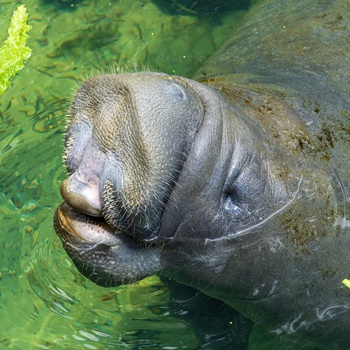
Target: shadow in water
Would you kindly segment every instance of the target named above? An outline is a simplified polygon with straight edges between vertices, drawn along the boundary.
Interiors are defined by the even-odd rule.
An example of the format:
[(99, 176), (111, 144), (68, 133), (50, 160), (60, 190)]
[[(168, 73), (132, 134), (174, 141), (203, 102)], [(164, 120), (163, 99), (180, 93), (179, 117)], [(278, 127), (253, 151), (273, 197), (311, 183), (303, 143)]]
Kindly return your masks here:
[(190, 324), (201, 345), (200, 348), (211, 349), (244, 350), (248, 348), (248, 339), (253, 327), (253, 323), (242, 315), (223, 302), (219, 300), (209, 297), (190, 287), (179, 284), (173, 280), (161, 279), (170, 288), (170, 298), (169, 307), (173, 315)]
[(197, 0), (173, 0), (169, 1), (163, 0), (152, 0), (159, 8), (163, 13), (170, 15), (186, 15), (202, 17), (211, 16), (209, 17), (219, 16), (225, 14), (229, 11), (238, 10), (244, 10), (248, 9), (250, 4), (250, 0), (238, 0), (234, 1), (222, 0), (205, 0), (201, 1)]

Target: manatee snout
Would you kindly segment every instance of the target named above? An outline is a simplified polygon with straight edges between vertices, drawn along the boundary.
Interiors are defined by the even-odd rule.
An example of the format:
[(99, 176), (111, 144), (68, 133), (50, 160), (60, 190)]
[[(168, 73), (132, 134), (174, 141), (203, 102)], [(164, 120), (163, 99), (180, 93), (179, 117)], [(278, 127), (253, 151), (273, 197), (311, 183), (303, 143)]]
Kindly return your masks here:
[(79, 90), (72, 105), (71, 120), (66, 137), (65, 157), (67, 169), (71, 176), (61, 184), (61, 194), (66, 203), (76, 210), (92, 217), (102, 217), (113, 229), (131, 234), (141, 240), (148, 241), (155, 239), (159, 230), (162, 213), (186, 158), (191, 143), (203, 118), (203, 108), (201, 99), (186, 79), (145, 72), (132, 74), (110, 74), (98, 76), (86, 81)]

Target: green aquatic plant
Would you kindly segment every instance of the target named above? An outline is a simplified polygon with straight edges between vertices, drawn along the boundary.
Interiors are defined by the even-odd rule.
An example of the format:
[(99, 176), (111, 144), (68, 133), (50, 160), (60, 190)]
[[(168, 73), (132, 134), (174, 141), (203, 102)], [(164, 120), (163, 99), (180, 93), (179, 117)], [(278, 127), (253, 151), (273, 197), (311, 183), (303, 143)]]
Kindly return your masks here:
[(350, 280), (349, 279), (345, 279), (341, 282), (347, 287), (350, 288)]
[(0, 47), (0, 95), (10, 86), (10, 79), (20, 71), (24, 66), (24, 61), (30, 57), (32, 49), (25, 45), (28, 37), (28, 31), (32, 28), (27, 23), (28, 14), (25, 5), (20, 5), (13, 13), (8, 31), (8, 37), (2, 47)]

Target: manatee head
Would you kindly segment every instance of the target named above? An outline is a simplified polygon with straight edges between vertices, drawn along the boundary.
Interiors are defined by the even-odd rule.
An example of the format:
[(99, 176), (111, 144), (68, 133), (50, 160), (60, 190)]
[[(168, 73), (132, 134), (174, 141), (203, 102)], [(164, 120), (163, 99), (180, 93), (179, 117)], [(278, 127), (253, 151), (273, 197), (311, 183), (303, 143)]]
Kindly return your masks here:
[(262, 154), (264, 146), (254, 123), (245, 120), (240, 114), (249, 113), (229, 103), (215, 90), (208, 86), (188, 79), (158, 73), (141, 72), (129, 74), (109, 74), (97, 76), (84, 82), (77, 93), (72, 106), (70, 123), (66, 134), (65, 161), (69, 177), (61, 184), (61, 193), (65, 202), (56, 210), (55, 228), (76, 265), (87, 277), (102, 285), (118, 284), (131, 281), (159, 272), (171, 277), (182, 273), (184, 265), (193, 266), (186, 269), (190, 280), (202, 273), (210, 279), (209, 266), (223, 264), (231, 249), (226, 248), (216, 257), (216, 245), (211, 252), (207, 242), (221, 239), (249, 229), (284, 204), (289, 194), (283, 179), (271, 172), (271, 165)]

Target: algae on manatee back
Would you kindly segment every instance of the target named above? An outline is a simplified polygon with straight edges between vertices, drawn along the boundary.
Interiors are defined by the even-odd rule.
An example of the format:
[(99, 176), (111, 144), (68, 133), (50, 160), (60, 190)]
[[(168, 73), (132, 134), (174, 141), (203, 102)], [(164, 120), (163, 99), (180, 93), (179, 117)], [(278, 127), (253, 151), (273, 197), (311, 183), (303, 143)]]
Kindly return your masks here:
[(10, 26), (8, 30), (8, 37), (3, 45), (0, 49), (0, 95), (10, 86), (10, 79), (22, 69), (24, 65), (23, 62), (29, 58), (31, 54), (31, 49), (25, 44), (28, 37), (27, 32), (32, 28), (27, 23), (28, 14), (25, 5), (19, 5), (12, 15)]

